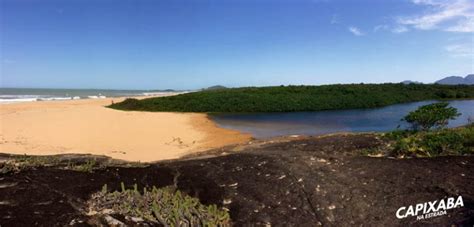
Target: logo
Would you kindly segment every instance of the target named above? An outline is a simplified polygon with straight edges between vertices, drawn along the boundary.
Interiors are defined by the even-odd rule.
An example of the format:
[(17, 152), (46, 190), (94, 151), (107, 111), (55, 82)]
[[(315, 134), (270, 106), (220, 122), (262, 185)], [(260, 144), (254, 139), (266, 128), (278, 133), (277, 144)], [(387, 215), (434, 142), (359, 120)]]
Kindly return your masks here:
[(464, 207), (462, 196), (458, 196), (457, 198), (451, 197), (445, 199), (437, 200), (429, 202), (421, 203), (415, 205), (411, 205), (407, 207), (404, 206), (399, 208), (396, 212), (396, 218), (401, 219), (416, 216), (417, 220), (421, 220), (435, 217), (445, 215), (447, 214), (447, 210), (457, 208)]

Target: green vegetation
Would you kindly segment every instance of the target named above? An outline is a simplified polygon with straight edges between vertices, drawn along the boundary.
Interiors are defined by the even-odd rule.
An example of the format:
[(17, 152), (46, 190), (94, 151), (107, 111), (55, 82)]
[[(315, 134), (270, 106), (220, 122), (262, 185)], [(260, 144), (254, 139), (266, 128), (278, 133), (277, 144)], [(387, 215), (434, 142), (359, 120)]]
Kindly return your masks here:
[(185, 195), (174, 187), (170, 187), (158, 188), (154, 187), (150, 190), (144, 187), (142, 192), (139, 191), (137, 185), (134, 185), (133, 189), (126, 189), (124, 183), (121, 183), (121, 191), (108, 192), (107, 185), (104, 185), (101, 191), (93, 195), (90, 203), (90, 209), (100, 211), (108, 211), (130, 217), (137, 217), (150, 222), (159, 224), (163, 226), (230, 226), (230, 217), (227, 211), (219, 208), (215, 205), (211, 205), (207, 206), (200, 203), (198, 199)]
[(77, 164), (73, 164), (69, 163), (67, 167), (67, 169), (69, 169), (82, 172), (87, 172), (91, 173), (96, 169), (106, 167), (104, 166), (98, 166), (96, 159), (90, 159), (86, 161), (87, 162)]
[[(412, 124), (414, 130), (398, 130), (385, 134), (385, 138), (393, 141), (393, 148), (390, 155), (400, 157), (428, 157), (444, 155), (457, 155), (474, 154), (474, 125), (471, 121), (467, 126), (450, 129), (444, 129), (449, 120), (454, 119), (460, 115), (455, 108), (448, 106), (448, 103), (440, 102), (419, 107), (417, 110), (411, 112), (402, 119)], [(417, 130), (422, 128), (422, 132)], [(435, 130), (429, 130), (434, 127)]]
[(402, 119), (404, 120), (412, 125), (413, 130), (418, 130), (420, 129), (426, 131), (434, 127), (441, 128), (445, 127), (448, 124), (449, 120), (452, 120), (461, 115), (456, 109), (452, 107), (448, 107), (449, 103), (445, 102), (438, 102), (440, 103), (435, 103), (419, 107), (417, 110), (411, 112), (406, 116)]
[(93, 172), (93, 170), (102, 168), (105, 166), (100, 166), (95, 159), (89, 159), (84, 162), (77, 161), (73, 163), (69, 160), (66, 164), (57, 157), (53, 156), (28, 156), (19, 156), (11, 159), (4, 162), (0, 163), (0, 173), (4, 174), (17, 173), (21, 171), (31, 169), (35, 169), (41, 167), (60, 167), (66, 169), (83, 172)]
[(25, 170), (36, 169), (41, 167), (45, 167), (91, 173), (97, 170), (104, 169), (107, 167), (145, 167), (149, 164), (137, 162), (125, 162), (106, 159), (98, 159), (95, 157), (72, 157), (50, 156), (34, 156), (20, 155), (18, 156), (12, 156), (0, 162), (0, 174), (13, 174)]
[(362, 149), (359, 151), (360, 155), (365, 156), (377, 157), (381, 157), (384, 156), (384, 151), (382, 150), (378, 147), (375, 147), (371, 148), (366, 148)]
[(464, 85), (451, 86), (447, 85), (399, 84), (352, 84), (350, 85), (299, 86), (259, 87), (253, 87), (226, 89), (208, 90), (167, 97), (150, 98), (141, 100), (131, 99), (108, 106), (112, 108), (123, 110), (156, 111), (197, 112), (284, 112), (328, 110), (378, 107), (400, 103), (426, 100), (455, 99), (474, 99), (474, 86)]
[(4, 161), (5, 162), (0, 163), (0, 174), (7, 174), (20, 172), (20, 171), (28, 169), (34, 169), (39, 167), (52, 166), (58, 165), (60, 162), (59, 158), (48, 156), (29, 156), (23, 155), (25, 156), (19, 156), (13, 159)]
[(443, 129), (431, 131), (396, 131), (385, 134), (386, 138), (394, 141), (392, 153), (389, 155), (400, 157), (429, 157), (447, 155), (459, 155), (474, 154), (474, 123), (467, 126), (451, 129)]

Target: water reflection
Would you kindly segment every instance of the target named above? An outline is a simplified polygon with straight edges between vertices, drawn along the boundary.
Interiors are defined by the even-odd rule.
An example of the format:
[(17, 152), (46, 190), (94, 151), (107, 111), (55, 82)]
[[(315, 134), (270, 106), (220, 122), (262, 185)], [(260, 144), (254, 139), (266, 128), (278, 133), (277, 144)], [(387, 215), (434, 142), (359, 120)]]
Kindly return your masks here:
[[(394, 105), (380, 108), (370, 109), (345, 110), (308, 112), (274, 113), (231, 114), (217, 114), (209, 116), (220, 126), (226, 128), (235, 129), (243, 132), (250, 133), (257, 138), (265, 138), (277, 136), (298, 134), (305, 135), (314, 135), (338, 132), (364, 132), (373, 131), (380, 132), (393, 130), (399, 125), (403, 128), (408, 126), (399, 120), (406, 114), (420, 106), (436, 102), (434, 101), (419, 102)], [(448, 127), (454, 127), (464, 125), (468, 122), (468, 116), (474, 117), (474, 100), (461, 100), (457, 101), (450, 101), (450, 106), (457, 108), (462, 115), (455, 120), (450, 121)]]

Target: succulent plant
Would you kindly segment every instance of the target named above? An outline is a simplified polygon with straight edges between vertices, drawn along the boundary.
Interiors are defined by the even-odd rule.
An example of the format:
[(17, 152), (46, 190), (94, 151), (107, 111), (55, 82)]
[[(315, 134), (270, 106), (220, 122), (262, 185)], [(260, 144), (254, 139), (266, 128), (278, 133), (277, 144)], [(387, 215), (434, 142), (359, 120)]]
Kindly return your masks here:
[(172, 186), (161, 188), (157, 188), (153, 186), (151, 190), (145, 187), (140, 191), (135, 183), (131, 189), (127, 189), (122, 181), (120, 185), (122, 191), (117, 191), (109, 192), (107, 185), (103, 186), (101, 191), (93, 195), (89, 204), (91, 209), (99, 212), (107, 209), (109, 211), (126, 216), (134, 217), (138, 217), (149, 222), (158, 223), (164, 226), (230, 226), (231, 223), (230, 216), (227, 211), (214, 205), (207, 206), (200, 203), (199, 199), (191, 197), (183, 193)]

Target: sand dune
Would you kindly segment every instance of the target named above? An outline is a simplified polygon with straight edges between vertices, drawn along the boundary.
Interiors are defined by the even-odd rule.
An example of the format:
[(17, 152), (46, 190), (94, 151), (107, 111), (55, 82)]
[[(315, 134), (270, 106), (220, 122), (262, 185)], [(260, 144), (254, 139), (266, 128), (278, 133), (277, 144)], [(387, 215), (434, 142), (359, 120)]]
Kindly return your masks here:
[(132, 161), (152, 161), (177, 158), (183, 155), (235, 143), (247, 141), (250, 137), (235, 131), (219, 128), (203, 114), (191, 113), (170, 113), (128, 112), (115, 110), (103, 107), (113, 101), (118, 102), (123, 98), (108, 99), (95, 99), (64, 101), (52, 101), (11, 104), (0, 105), (0, 152), (5, 153), (40, 155), (70, 153), (89, 153), (110, 156), (114, 158)]

